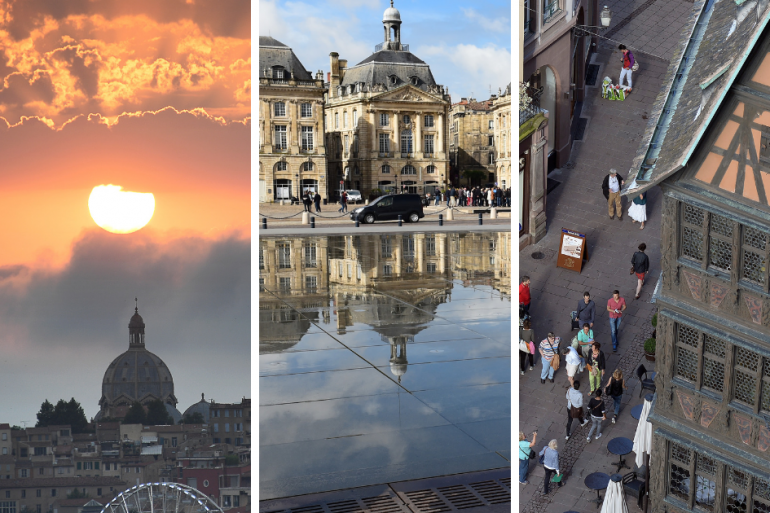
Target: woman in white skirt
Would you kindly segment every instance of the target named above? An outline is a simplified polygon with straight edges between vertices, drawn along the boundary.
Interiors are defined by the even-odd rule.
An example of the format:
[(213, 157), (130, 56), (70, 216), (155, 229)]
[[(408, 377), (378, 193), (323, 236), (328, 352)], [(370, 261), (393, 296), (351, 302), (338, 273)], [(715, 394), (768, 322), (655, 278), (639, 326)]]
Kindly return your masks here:
[(641, 194), (640, 194), (634, 198), (628, 212), (629, 217), (633, 220), (634, 223), (639, 222), (641, 223), (640, 229), (644, 229), (644, 224), (647, 219), (646, 214), (646, 192)]

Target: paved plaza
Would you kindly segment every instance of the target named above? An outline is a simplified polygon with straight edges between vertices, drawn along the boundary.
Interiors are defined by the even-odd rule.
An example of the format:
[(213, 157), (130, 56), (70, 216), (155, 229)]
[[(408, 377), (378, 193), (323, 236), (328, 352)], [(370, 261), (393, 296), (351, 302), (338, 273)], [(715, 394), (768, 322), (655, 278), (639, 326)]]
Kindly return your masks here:
[[(261, 234), (260, 306), (259, 361), (260, 477), (259, 494), (263, 511), (282, 511), (288, 503), (297, 504), (297, 496), (358, 488), (381, 497), (404, 493), (406, 503), (408, 486), (390, 484), (434, 477), (496, 470), (510, 478), (510, 351), (511, 315), (510, 284), (510, 231), (475, 233), (401, 233), (275, 238)], [(301, 260), (281, 259), (287, 243), (303, 250)], [(313, 248), (313, 263), (308, 265), (308, 247)]]

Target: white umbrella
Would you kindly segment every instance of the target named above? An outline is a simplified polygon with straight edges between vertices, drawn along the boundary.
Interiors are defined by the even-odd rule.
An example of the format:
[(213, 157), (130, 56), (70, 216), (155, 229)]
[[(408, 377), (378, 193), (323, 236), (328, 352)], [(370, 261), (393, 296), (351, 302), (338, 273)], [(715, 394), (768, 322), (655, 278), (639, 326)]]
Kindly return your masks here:
[(640, 468), (643, 464), (643, 453), (647, 452), (648, 454), (651, 452), (652, 434), (652, 425), (647, 420), (650, 411), (651, 405), (650, 401), (645, 400), (644, 403), (635, 434), (633, 444), (633, 450), (636, 454), (635, 459), (636, 466)]
[(606, 491), (604, 499), (602, 504), (601, 513), (628, 513), (628, 509), (625, 498), (625, 495), (622, 482), (622, 476), (619, 474), (614, 474), (611, 478)]

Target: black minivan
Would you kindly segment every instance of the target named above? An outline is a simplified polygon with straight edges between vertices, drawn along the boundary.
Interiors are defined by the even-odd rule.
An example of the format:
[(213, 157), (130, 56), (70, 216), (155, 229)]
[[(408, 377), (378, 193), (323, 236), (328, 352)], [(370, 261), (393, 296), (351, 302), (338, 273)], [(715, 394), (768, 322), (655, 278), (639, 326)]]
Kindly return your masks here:
[(357, 218), (360, 222), (370, 224), (376, 221), (397, 220), (400, 214), (403, 220), (415, 223), (424, 217), (423, 206), (421, 201), (421, 197), (417, 194), (392, 194), (379, 197), (369, 205), (352, 210), (350, 217), (354, 222)]

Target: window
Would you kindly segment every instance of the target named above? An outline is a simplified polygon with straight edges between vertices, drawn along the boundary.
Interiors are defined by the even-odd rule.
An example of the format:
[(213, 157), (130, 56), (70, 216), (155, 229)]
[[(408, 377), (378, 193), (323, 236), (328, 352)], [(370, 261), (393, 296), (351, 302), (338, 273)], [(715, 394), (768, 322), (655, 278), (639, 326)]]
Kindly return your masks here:
[(403, 257), (406, 259), (413, 259), (415, 254), (415, 241), (412, 236), (404, 235), (402, 238), (402, 245)]
[(107, 471), (111, 470), (111, 464), (109, 463), (105, 463), (104, 466), (104, 470)]
[(390, 174), (390, 166), (386, 165), (383, 165), (381, 169), (381, 172), (384, 174)]
[[(276, 247), (278, 254), (278, 268), (283, 269), (291, 268), (291, 247), (289, 243), (283, 242), (285, 243), (278, 243)], [(215, 410), (213, 416), (218, 417), (219, 411)]]
[(695, 504), (702, 509), (709, 511), (714, 511), (714, 505), (716, 493), (716, 481), (717, 465), (714, 460), (704, 455), (696, 454), (696, 477)]
[(301, 143), (303, 151), (312, 151), (314, 147), (313, 134), (313, 127), (301, 126)]
[(282, 161), (278, 161), (280, 162), (277, 162), (275, 167), (276, 169), (276, 171), (286, 171), (288, 170), (288, 166), (286, 162)]
[(54, 497), (56, 496), (56, 489), (54, 488), (52, 489), (51, 490), (51, 496)]
[(763, 290), (767, 284), (768, 278), (767, 268), (768, 254), (768, 234), (744, 225), (743, 230), (742, 259), (742, 278), (747, 281), (763, 286)]
[(392, 258), (392, 237), (384, 234), (381, 238), (381, 258)]
[(348, 116), (347, 111), (343, 111), (343, 128), (347, 128), (348, 124)]
[(25, 478), (29, 477), (28, 473), (28, 469), (20, 469), (20, 476), (21, 478)]
[(274, 76), (275, 79), (283, 80), (285, 77), (285, 72), (283, 68), (277, 67), (273, 68)]
[(426, 167), (426, 173), (429, 174), (435, 174), (436, 172), (436, 167), (432, 165)]
[(344, 144), (343, 148), (344, 150), (344, 154), (347, 156), (349, 152), (349, 137), (350, 136), (346, 135), (344, 137)]
[(437, 269), (437, 265), (434, 263), (428, 263), (427, 266), (427, 272), (430, 273), (435, 273)]
[(682, 228), (681, 237), (681, 252), (682, 256), (698, 261), (702, 261), (703, 257), (703, 225), (705, 218), (705, 211), (692, 205), (682, 204), (681, 221)]
[(21, 498), (26, 498), (26, 490), (21, 490)]
[(430, 135), (425, 135), (424, 138), (424, 145), (423, 152), (429, 154), (433, 154), (434, 152), (434, 137), (431, 133)]
[(406, 124), (410, 124), (411, 120), (409, 115), (404, 115), (403, 118), (403, 123)]
[(46, 453), (46, 448), (44, 447), (35, 447), (34, 450), (34, 455), (36, 456), (45, 455)]
[(225, 423), (225, 432), (228, 433), (230, 432), (230, 425), (229, 423)]
[(42, 497), (42, 491), (41, 489), (37, 489), (36, 492), (36, 497)]
[[(360, 175), (360, 172), (358, 166), (354, 166), (354, 175)], [(361, 188), (357, 185), (356, 187), (359, 188)], [(356, 183), (358, 183), (357, 181)]]
[(402, 157), (413, 152), (412, 143), (412, 130), (405, 130), (401, 132), (401, 151)]
[(4, 502), (0, 502), (0, 513), (16, 513), (16, 502), (14, 501), (2, 501)]
[(735, 372), (733, 392), (734, 399), (753, 407), (755, 412), (759, 410), (770, 411), (770, 359), (762, 358), (759, 354), (741, 347), (735, 347)]
[(222, 506), (225, 508), (231, 507), (231, 496), (227, 495), (223, 495), (222, 497), (223, 503), (222, 501)]
[(392, 266), (390, 265), (384, 265), (383, 268), (383, 275), (386, 276), (392, 276)]
[(240, 505), (239, 497), (238, 495), (234, 495), (233, 497), (232, 495), (232, 506), (235, 507), (239, 507)]
[(36, 507), (36, 513), (41, 513), (42, 511), (42, 509), (41, 504), (37, 504)]
[(385, 133), (379, 133), (379, 154), (385, 154), (389, 153), (389, 134)]
[(494, 154), (490, 152), (488, 157), (489, 157), (488, 163), (490, 164), (494, 164)]
[(8, 451), (7, 447), (3, 447), (2, 449), (2, 453), (3, 455), (7, 455), (8, 454), (7, 450)]
[(488, 128), (489, 130), (493, 130), (494, 128), (494, 122), (493, 120), (489, 120), (488, 123)]
[(177, 437), (172, 437), (171, 440), (171, 446), (173, 447), (177, 447), (178, 442)]
[(675, 375), (692, 383), (696, 389), (704, 388), (721, 395), (724, 389), (726, 344), (723, 339), (708, 334), (704, 334), (694, 328), (681, 324), (677, 324), (677, 333)]
[(3, 433), (2, 436), (2, 441), (7, 441), (7, 433)]
[(275, 142), (276, 148), (280, 150), (284, 150), (288, 149), (287, 140), (287, 131), (285, 125), (275, 125)]
[(411, 165), (407, 165), (402, 168), (402, 175), (415, 175), (416, 173), (416, 169)]
[(305, 243), (303, 246), (303, 267), (308, 268), (317, 268), (317, 243)]
[(356, 270), (356, 279), (359, 280), (361, 279), (361, 266), (359, 265), (357, 265)]
[(39, 470), (39, 475), (45, 475), (45, 469), (44, 467), (40, 467)]
[(671, 443), (669, 455), (668, 482), (668, 494), (685, 501), (689, 503), (690, 489), (690, 466), (691, 454), (689, 450), (679, 444)]
[(488, 146), (494, 146), (494, 136), (490, 135), (488, 137)]
[(389, 115), (385, 113), (381, 113), (380, 116), (380, 126), (389, 126), (389, 119), (390, 119)]
[(308, 118), (312, 117), (312, 104), (310, 103), (302, 103), (300, 106), (300, 114), (302, 118)]
[[(284, 293), (289, 293), (291, 290), (291, 277), (279, 277), (279, 290)], [(218, 432), (218, 424), (215, 424), (215, 432)]]
[(427, 113), (424, 117), (424, 126), (427, 127), (434, 127), (434, 116)]
[(353, 110), (353, 127), (357, 127), (358, 125), (358, 117), (357, 110)]
[(710, 219), (709, 244), (709, 267), (716, 268), (725, 272), (729, 272), (732, 268), (732, 250), (733, 244), (732, 239), (734, 224), (730, 219), (716, 214), (711, 214)]
[(286, 115), (286, 110), (285, 103), (283, 102), (276, 102), (274, 105), (274, 116), (277, 117), (285, 117)]
[(102, 488), (97, 488), (97, 496), (101, 496), (102, 494)]
[(335, 129), (338, 129), (339, 127), (339, 113), (335, 112), (334, 116), (335, 122)]

